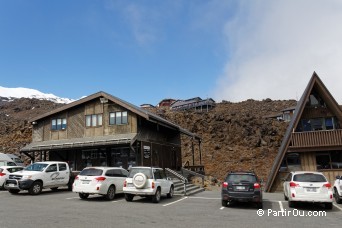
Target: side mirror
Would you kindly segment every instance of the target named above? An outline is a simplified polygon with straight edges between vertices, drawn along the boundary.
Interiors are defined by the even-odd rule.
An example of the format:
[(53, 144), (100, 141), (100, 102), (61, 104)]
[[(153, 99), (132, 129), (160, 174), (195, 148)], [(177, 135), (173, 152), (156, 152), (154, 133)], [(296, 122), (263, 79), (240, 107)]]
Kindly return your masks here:
[(341, 179), (341, 176), (336, 176), (336, 179)]

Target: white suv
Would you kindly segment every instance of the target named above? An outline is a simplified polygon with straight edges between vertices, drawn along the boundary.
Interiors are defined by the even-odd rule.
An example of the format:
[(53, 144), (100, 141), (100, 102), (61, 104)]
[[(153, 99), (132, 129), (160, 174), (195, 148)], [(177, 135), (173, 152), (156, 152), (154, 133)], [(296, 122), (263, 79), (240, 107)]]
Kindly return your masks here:
[(123, 193), (123, 184), (125, 180), (128, 175), (128, 171), (122, 168), (116, 167), (87, 167), (81, 171), (79, 175), (75, 179), (73, 185), (73, 192), (78, 193), (81, 199), (86, 199), (89, 195), (96, 194), (103, 195), (108, 200), (113, 200), (116, 193)]
[(131, 167), (129, 174), (124, 183), (123, 192), (125, 193), (125, 197), (126, 201), (132, 201), (134, 196), (138, 195), (139, 196), (151, 196), (154, 203), (158, 203), (160, 201), (161, 195), (165, 195), (169, 198), (173, 198), (174, 189), (174, 185), (171, 179), (166, 176), (164, 171), (162, 168), (146, 167)]
[(336, 176), (336, 179), (334, 183), (334, 194), (336, 203), (341, 204), (342, 202), (342, 176)]
[(333, 194), (331, 185), (323, 174), (319, 172), (303, 171), (298, 171), (294, 172), (291, 172), (285, 180), (283, 185), (284, 189), (284, 196), (285, 200), (288, 200), (289, 207), (294, 207), (296, 202), (324, 203), (326, 209), (332, 209), (333, 205)]

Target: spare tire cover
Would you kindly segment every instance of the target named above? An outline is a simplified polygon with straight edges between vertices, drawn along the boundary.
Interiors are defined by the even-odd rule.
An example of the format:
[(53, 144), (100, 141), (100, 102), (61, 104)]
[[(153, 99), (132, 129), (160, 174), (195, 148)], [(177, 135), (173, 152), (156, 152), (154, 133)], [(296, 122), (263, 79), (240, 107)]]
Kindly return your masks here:
[(133, 185), (137, 188), (141, 189), (142, 187), (143, 189), (147, 181), (147, 178), (145, 174), (141, 173), (138, 173), (134, 175), (133, 178)]

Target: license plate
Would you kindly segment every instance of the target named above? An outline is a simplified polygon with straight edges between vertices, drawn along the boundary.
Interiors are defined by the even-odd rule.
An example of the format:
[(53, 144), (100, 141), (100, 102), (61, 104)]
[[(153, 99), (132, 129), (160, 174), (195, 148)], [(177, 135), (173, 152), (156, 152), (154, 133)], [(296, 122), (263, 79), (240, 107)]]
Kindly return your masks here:
[(128, 182), (127, 187), (133, 187), (135, 186), (131, 183), (129, 183)]
[(89, 181), (82, 181), (82, 184), (89, 184), (91, 182)]
[(316, 192), (316, 188), (309, 188), (311, 187), (305, 189), (307, 190), (305, 191), (310, 192)]
[(14, 187), (16, 185), (12, 184), (8, 184), (9, 187)]
[(236, 186), (236, 189), (239, 190), (245, 190), (245, 187), (243, 186)]

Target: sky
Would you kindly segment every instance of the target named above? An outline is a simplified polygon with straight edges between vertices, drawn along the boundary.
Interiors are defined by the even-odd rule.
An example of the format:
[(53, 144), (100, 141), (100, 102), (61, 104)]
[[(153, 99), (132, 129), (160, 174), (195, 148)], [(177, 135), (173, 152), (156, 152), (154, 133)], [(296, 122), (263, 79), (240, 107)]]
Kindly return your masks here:
[(342, 25), (342, 0), (284, 0), (208, 0), (204, 1), (192, 0), (75, 0), (71, 1), (61, 0), (56, 1), (34, 0), (0, 0), (0, 86), (10, 88), (21, 87), (34, 89), (61, 97), (76, 99), (101, 91), (109, 93), (136, 105), (147, 103), (155, 105), (164, 98), (187, 99), (198, 96), (204, 99), (210, 97), (219, 102), (223, 100), (237, 102), (249, 99), (260, 100), (268, 98), (275, 100), (299, 99), (315, 70), (337, 101), (342, 105)]

